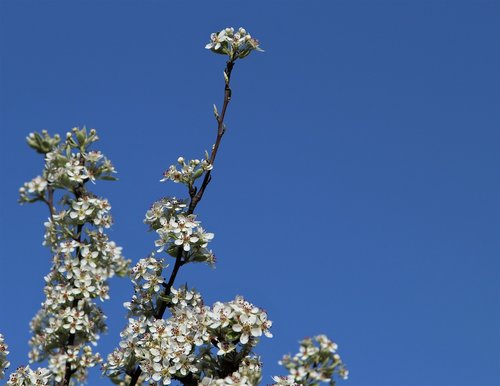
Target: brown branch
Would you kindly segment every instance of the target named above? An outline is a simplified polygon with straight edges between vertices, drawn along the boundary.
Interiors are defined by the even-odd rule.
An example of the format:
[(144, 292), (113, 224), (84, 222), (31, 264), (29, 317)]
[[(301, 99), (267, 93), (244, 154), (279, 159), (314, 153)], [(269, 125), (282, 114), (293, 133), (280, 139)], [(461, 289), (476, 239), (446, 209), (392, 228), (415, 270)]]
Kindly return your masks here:
[[(232, 92), (230, 86), (231, 73), (235, 62), (231, 60), (227, 62), (225, 71), (226, 79), (224, 94), (224, 100), (222, 110), (220, 116), (217, 116), (218, 126), (216, 140), (209, 159), (210, 164), (213, 165), (219, 148), (220, 143), (225, 132), (224, 120), (227, 108), (230, 101)], [(189, 207), (188, 214), (192, 213), (203, 196), (205, 190), (211, 180), (211, 170), (208, 170), (205, 175), (202, 184), (197, 192), (191, 200)]]
[[(225, 75), (225, 82), (223, 106), (220, 115), (216, 117), (218, 123), (216, 140), (211, 152), (209, 160), (210, 164), (213, 165), (223, 136), (225, 132), (224, 120), (231, 97), (232, 92), (230, 86), (231, 73), (234, 65), (234, 61), (230, 60), (226, 62)], [(154, 317), (158, 320), (162, 318), (166, 309), (170, 304), (162, 299), (169, 295), (179, 270), (181, 266), (185, 263), (182, 258), (183, 256), (183, 249), (181, 245), (177, 251), (175, 265), (161, 297), (159, 299)], [(199, 189), (189, 186), (190, 202), (187, 212), (188, 215), (192, 214), (202, 198), (206, 188), (211, 180), (211, 170), (208, 170), (205, 174), (203, 181)], [(128, 386), (135, 386), (142, 372), (140, 366), (138, 365), (131, 376), (131, 380)], [(192, 385), (196, 383), (192, 375), (177, 379), (186, 386)]]
[(46, 204), (49, 210), (50, 216), (50, 218), (53, 222), (54, 212), (54, 207), (53, 203), (54, 195), (54, 190), (52, 186), (48, 185), (47, 190), (47, 198), (46, 198), (42, 195), (40, 195), (40, 200)]

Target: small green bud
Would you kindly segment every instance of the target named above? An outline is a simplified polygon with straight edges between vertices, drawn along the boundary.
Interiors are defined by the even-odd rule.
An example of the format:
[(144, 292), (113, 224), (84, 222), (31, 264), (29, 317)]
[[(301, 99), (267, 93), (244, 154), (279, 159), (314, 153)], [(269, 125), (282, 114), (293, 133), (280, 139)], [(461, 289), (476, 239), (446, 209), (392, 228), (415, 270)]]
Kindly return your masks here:
[(201, 176), (204, 172), (204, 170), (202, 169), (197, 169), (193, 174), (193, 180), (195, 180)]
[(85, 144), (87, 137), (86, 133), (86, 129), (84, 127), (82, 130), (76, 131), (76, 137), (78, 141), (78, 144), (81, 146)]

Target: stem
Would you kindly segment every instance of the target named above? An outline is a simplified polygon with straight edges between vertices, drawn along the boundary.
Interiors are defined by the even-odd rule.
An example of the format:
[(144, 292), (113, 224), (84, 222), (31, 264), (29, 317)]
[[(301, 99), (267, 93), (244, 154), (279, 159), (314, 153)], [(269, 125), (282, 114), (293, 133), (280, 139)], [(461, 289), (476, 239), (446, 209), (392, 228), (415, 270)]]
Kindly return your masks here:
[[(209, 161), (212, 166), (214, 164), (218, 149), (223, 136), (225, 132), (224, 125), (224, 120), (227, 108), (229, 103), (231, 99), (231, 93), (230, 82), (231, 74), (234, 64), (231, 60), (227, 62), (225, 72), (227, 79), (225, 86), (223, 107), (220, 116), (217, 117), (218, 124), (217, 135), (216, 140), (211, 153)], [(203, 196), (205, 190), (211, 180), (211, 169), (205, 175), (201, 186), (196, 194), (192, 197), (191, 202), (189, 206), (188, 214), (192, 214), (198, 203)]]
[[(226, 77), (224, 92), (224, 99), (221, 113), (217, 118), (217, 133), (216, 140), (211, 152), (209, 160), (210, 164), (213, 165), (223, 136), (225, 132), (224, 121), (227, 108), (231, 99), (232, 92), (230, 86), (231, 73), (234, 65), (234, 60), (229, 60), (226, 64), (225, 73)], [(181, 245), (177, 251), (175, 264), (172, 272), (163, 292), (162, 297), (160, 297), (154, 317), (158, 320), (162, 318), (166, 309), (170, 305), (161, 298), (168, 296), (177, 276), (179, 269), (184, 263), (182, 258), (183, 254), (183, 248)], [(189, 188), (190, 202), (187, 212), (188, 215), (192, 214), (202, 198), (206, 188), (211, 180), (211, 169), (205, 175), (202, 183), (199, 189), (193, 188)], [(131, 376), (129, 386), (135, 386), (142, 371), (138, 364)], [(191, 375), (180, 379), (178, 380), (186, 386), (196, 384)]]
[(53, 187), (49, 185), (47, 188), (47, 199), (43, 196), (40, 197), (41, 201), (43, 201), (47, 206), (49, 210), (50, 216), (50, 218), (53, 222), (54, 212), (54, 207), (53, 203), (54, 195), (54, 191)]

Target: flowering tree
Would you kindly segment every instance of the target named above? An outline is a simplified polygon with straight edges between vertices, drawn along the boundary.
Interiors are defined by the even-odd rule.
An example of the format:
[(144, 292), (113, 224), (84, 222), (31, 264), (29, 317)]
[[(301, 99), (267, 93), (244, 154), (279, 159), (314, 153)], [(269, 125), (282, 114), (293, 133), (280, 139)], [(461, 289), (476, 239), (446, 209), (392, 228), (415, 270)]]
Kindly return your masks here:
[[(220, 112), (214, 104), (217, 131), (214, 146), (200, 159), (187, 160), (181, 157), (165, 171), (161, 180), (186, 185), (186, 199), (167, 197), (155, 202), (147, 212), (144, 221), (157, 235), (155, 251), (129, 269), (130, 261), (123, 258), (122, 249), (109, 239), (106, 230), (113, 224), (108, 201), (93, 194), (88, 187), (100, 180), (114, 180), (115, 168), (101, 152), (91, 149), (99, 139), (95, 130), (74, 129), (62, 140), (59, 135), (32, 133), (27, 137), (28, 145), (45, 157), (44, 172), (19, 188), (21, 203), (43, 202), (47, 207), (49, 214), (43, 243), (53, 254), (51, 269), (45, 277), (45, 300), (30, 325), (32, 331), (30, 363), (43, 362), (45, 367), (34, 369), (24, 365), (11, 374), (6, 385), (78, 385), (86, 380), (89, 369), (100, 363), (104, 375), (118, 385), (159, 384), (167, 385), (174, 381), (183, 385), (257, 385), (261, 380), (261, 361), (254, 351), (261, 336), (271, 337), (271, 323), (265, 311), (239, 296), (228, 302), (217, 302), (211, 306), (206, 306), (200, 293), (185, 286), (175, 287), (176, 276), (184, 265), (199, 262), (215, 265), (215, 256), (208, 246), (214, 235), (203, 229), (195, 211), (212, 179), (212, 171), (225, 129), (224, 121), (231, 98), (231, 76), (236, 60), (245, 58), (253, 51), (260, 51), (259, 42), (243, 29), (228, 28), (212, 34), (207, 49), (228, 57), (224, 73), (224, 98)], [(287, 376), (272, 377), (277, 385), (317, 385), (323, 381), (334, 385), (336, 377), (347, 378), (347, 372), (337, 352), (337, 345), (323, 335), (302, 340), (299, 353), (294, 356), (286, 355), (280, 363), (289, 371)], [(95, 349), (100, 334), (106, 331), (106, 319), (98, 303), (108, 299), (108, 279), (115, 275), (131, 277), (135, 292), (125, 305), (128, 312), (128, 324), (122, 332), (119, 346), (104, 359)], [(7, 346), (0, 334), (0, 377), (9, 365)]]

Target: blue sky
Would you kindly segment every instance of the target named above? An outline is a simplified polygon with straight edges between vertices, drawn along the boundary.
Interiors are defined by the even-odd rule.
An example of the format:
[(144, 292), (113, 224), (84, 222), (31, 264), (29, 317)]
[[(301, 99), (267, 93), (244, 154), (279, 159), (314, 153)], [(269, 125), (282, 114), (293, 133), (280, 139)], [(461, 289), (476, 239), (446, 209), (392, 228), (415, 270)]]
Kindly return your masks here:
[[(75, 126), (95, 127), (101, 135), (99, 147), (117, 166), (119, 181), (98, 183), (95, 191), (110, 200), (116, 222), (110, 236), (124, 248), (124, 254), (135, 261), (152, 251), (154, 237), (141, 222), (150, 203), (163, 196), (184, 194), (176, 185), (158, 183), (162, 172), (180, 156), (199, 158), (214, 140), (213, 102), (221, 106), (224, 59), (203, 49), (210, 33), (226, 26), (244, 26), (266, 49), (236, 64), (233, 74), (233, 97), (227, 117), (228, 127), (209, 188), (197, 211), (205, 227), (216, 234), (213, 246), (219, 261), (215, 271), (201, 265), (183, 268), (177, 282), (199, 288), (208, 303), (241, 295), (267, 310), (274, 323), (274, 339), (264, 339), (258, 350), (265, 363), (263, 384), (271, 383), (270, 375), (283, 373), (276, 363), (283, 353), (296, 352), (300, 338), (324, 332), (339, 344), (341, 355), (351, 371), (350, 380), (342, 384), (354, 386), (499, 386), (500, 374), (499, 158), (500, 98), (500, 4), (495, 1), (256, 1), (250, 2), (84, 1), (1, 1), (0, 6), (1, 220), (1, 266), (0, 329), (10, 345), (12, 368), (26, 361), (29, 321), (42, 300), (43, 276), (49, 269), (50, 253), (41, 246), (46, 207), (16, 205), (18, 187), (41, 172), (42, 160), (25, 145), (25, 136), (32, 131), (65, 132)], [(126, 320), (121, 304), (131, 296), (131, 286), (125, 278), (112, 280), (111, 301), (104, 304), (111, 330), (100, 343), (103, 355), (111, 351)], [(90, 385), (108, 384), (94, 373)]]

